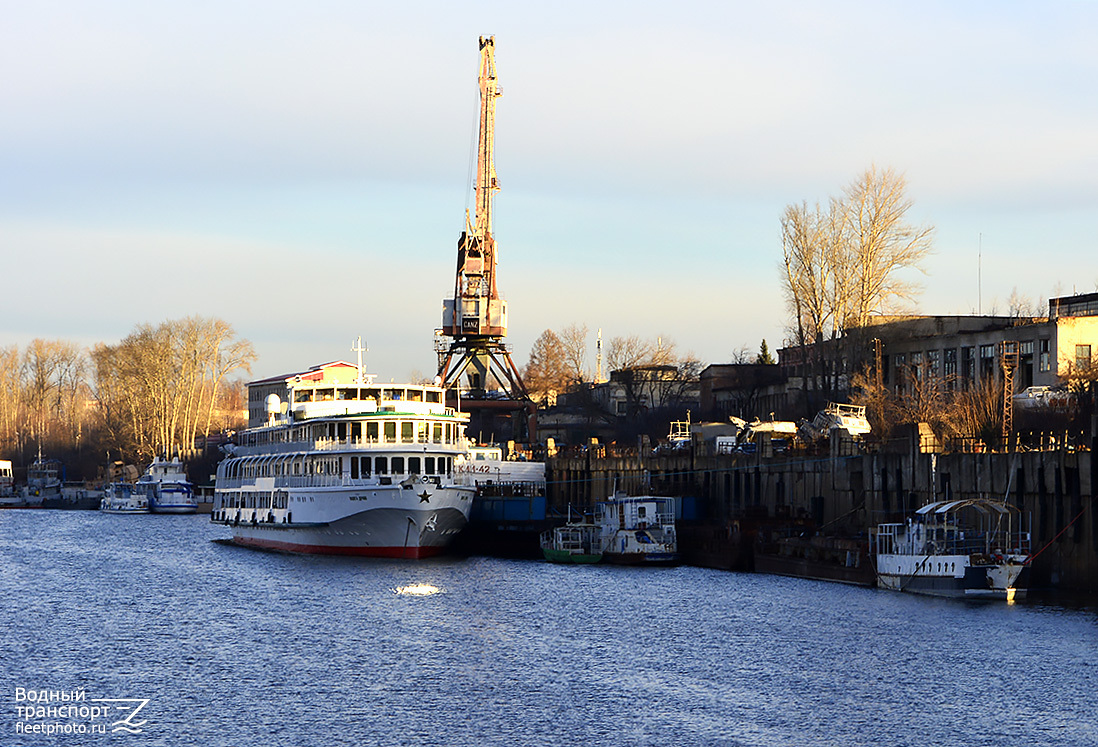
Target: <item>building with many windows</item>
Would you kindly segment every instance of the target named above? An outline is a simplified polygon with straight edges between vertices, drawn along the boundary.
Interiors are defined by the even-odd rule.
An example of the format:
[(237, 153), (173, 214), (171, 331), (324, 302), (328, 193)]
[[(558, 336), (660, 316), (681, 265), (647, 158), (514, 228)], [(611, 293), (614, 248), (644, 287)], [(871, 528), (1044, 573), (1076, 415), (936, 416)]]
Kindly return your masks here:
[(1093, 378), (1098, 371), (1098, 293), (1051, 299), (1048, 317), (966, 316), (925, 316), (877, 317), (867, 326), (847, 331), (843, 338), (778, 351), (784, 385), (770, 385), (766, 396), (784, 394), (784, 403), (774, 400), (775, 408), (786, 417), (807, 416), (823, 406), (828, 399), (848, 399), (855, 374), (862, 371), (870, 383), (875, 378), (893, 392), (906, 393), (926, 384), (949, 391), (964, 390), (1003, 381), (1003, 349), (1017, 353), (1013, 368), (1013, 387), (1015, 394), (1031, 386), (1059, 386), (1077, 378)]

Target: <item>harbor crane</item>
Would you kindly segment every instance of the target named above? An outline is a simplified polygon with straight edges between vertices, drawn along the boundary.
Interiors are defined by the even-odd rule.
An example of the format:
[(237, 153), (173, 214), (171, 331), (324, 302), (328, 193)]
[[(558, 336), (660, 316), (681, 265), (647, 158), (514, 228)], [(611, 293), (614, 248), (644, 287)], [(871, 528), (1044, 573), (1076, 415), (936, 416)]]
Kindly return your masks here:
[[(498, 253), (492, 230), (493, 200), (500, 188), (494, 165), (494, 134), (496, 99), (501, 95), (494, 58), (494, 36), (479, 38), (480, 54), (479, 90), (480, 97), (475, 209), (472, 216), (466, 210), (465, 227), (458, 240), (457, 265), (453, 299), (444, 299), (441, 329), (437, 330), (435, 347), (438, 358), (438, 378), (445, 387), (464, 388), (463, 405), (471, 411), (478, 408), (500, 412), (526, 410), (532, 416), (533, 409), (519, 370), (512, 359), (509, 347), (504, 341), (507, 333), (507, 302), (500, 297), (497, 284)], [(517, 437), (529, 437), (533, 422), (515, 432)]]

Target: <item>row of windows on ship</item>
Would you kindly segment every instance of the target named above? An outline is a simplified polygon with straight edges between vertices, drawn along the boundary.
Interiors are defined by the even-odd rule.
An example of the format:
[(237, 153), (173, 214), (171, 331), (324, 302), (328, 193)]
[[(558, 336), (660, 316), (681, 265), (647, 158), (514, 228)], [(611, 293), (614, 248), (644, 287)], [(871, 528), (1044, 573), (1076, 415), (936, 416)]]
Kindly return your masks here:
[(261, 446), (272, 443), (290, 443), (328, 441), (356, 444), (434, 443), (451, 445), (460, 443), (462, 436), (461, 424), (456, 422), (440, 422), (423, 420), (375, 421), (358, 421), (322, 422), (272, 430), (248, 431), (237, 435), (237, 443), (242, 446)]
[(318, 475), (338, 476), (349, 473), (351, 479), (367, 479), (374, 475), (382, 476), (395, 475), (447, 475), (453, 472), (453, 456), (348, 456), (326, 455), (288, 456), (274, 457), (251, 457), (225, 460), (219, 479), (230, 480), (269, 477)]
[[(400, 401), (442, 403), (442, 391), (434, 389), (396, 387), (371, 388), (322, 386), (312, 387), (298, 386), (291, 391), (294, 403), (318, 401), (352, 400)], [(263, 402), (270, 389), (261, 387), (250, 387), (249, 392), (249, 400), (253, 402)]]

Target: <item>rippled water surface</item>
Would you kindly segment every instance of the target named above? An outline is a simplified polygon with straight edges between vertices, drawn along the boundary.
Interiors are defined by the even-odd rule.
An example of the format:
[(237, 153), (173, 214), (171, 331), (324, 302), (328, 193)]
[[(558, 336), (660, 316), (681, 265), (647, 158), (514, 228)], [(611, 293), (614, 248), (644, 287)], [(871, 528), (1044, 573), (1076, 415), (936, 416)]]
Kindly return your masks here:
[[(90, 512), (0, 510), (0, 746), (15, 745), (519, 745), (1098, 745), (1098, 612), (1049, 603), (971, 604), (799, 580), (683, 567), (671, 569), (573, 567), (486, 558), (396, 561), (310, 557), (262, 553), (213, 542), (225, 532), (199, 516), (111, 516)], [(16, 689), (69, 691), (83, 688), (89, 698), (147, 698), (140, 735), (28, 735), (17, 733)], [(77, 725), (90, 718), (26, 720)]]

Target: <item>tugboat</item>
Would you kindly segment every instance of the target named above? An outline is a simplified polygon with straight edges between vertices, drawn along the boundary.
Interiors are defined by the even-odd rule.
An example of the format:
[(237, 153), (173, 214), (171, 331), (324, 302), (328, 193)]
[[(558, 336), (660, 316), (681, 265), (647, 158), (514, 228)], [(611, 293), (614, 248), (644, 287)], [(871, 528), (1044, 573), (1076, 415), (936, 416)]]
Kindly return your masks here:
[(25, 505), (23, 496), (16, 494), (14, 487), (14, 481), (13, 466), (11, 460), (0, 460), (0, 508), (13, 508), (24, 507)]
[(673, 565), (679, 562), (675, 525), (674, 498), (650, 495), (631, 497), (616, 493), (611, 499), (598, 505), (603, 559), (608, 563), (626, 565)]
[(932, 502), (922, 507), (905, 523), (882, 524), (877, 527), (874, 548), (878, 585), (883, 588), (927, 595), (947, 597), (1014, 600), (1024, 597), (1026, 591), (1018, 579), (1029, 562), (1030, 544), (1029, 516), (1003, 501), (983, 499)]
[(59, 461), (51, 459), (44, 459), (39, 451), (38, 457), (28, 468), (24, 502), (27, 507), (50, 507), (54, 504), (59, 504), (61, 500), (63, 476), (63, 467)]

